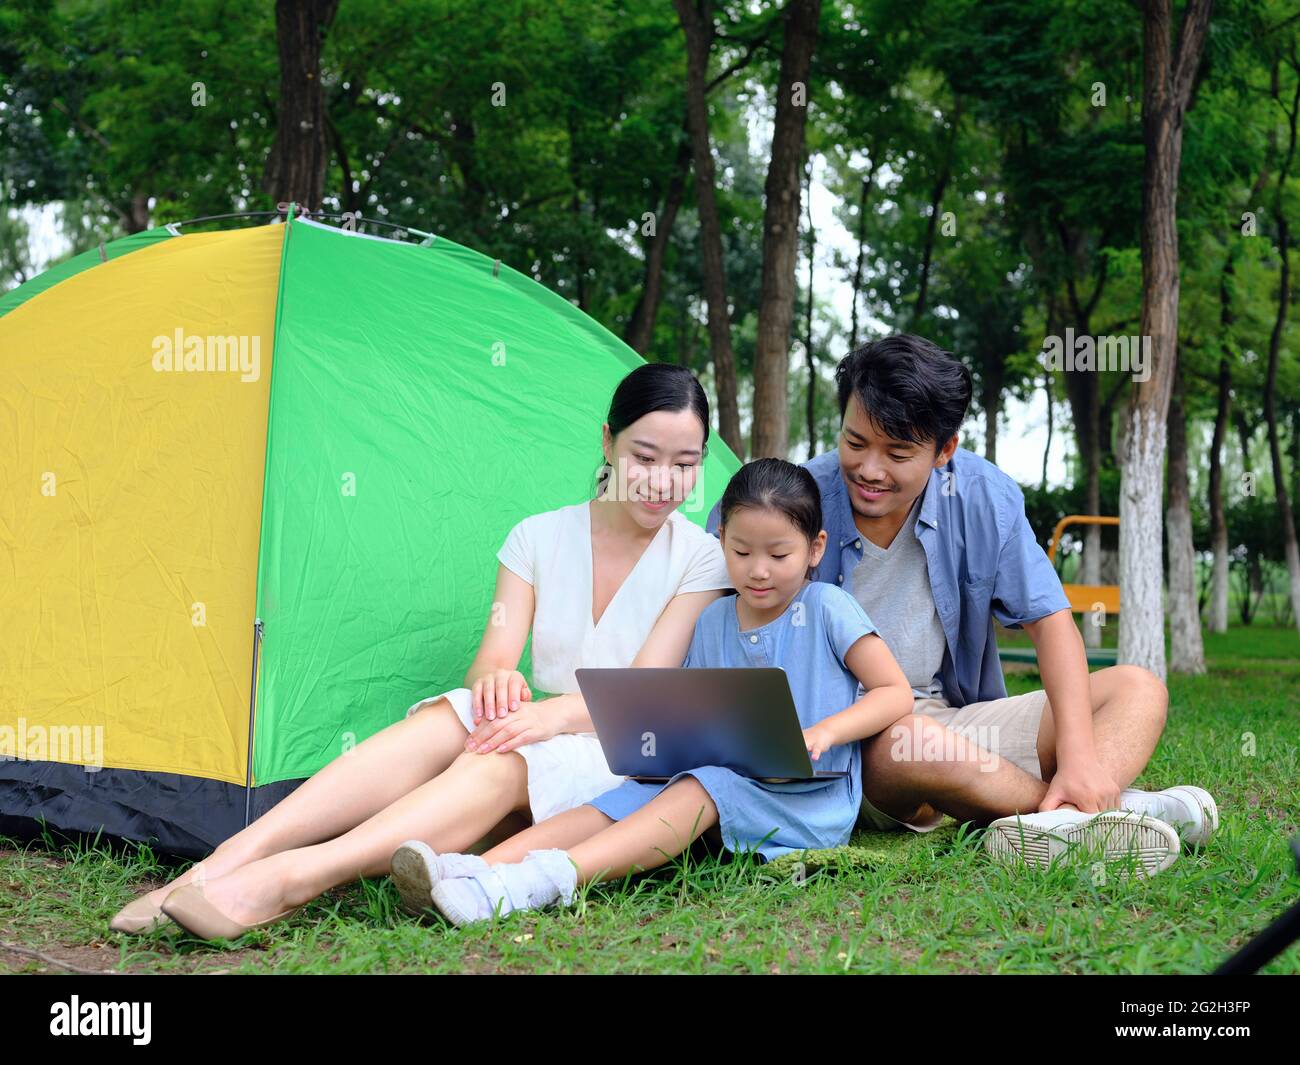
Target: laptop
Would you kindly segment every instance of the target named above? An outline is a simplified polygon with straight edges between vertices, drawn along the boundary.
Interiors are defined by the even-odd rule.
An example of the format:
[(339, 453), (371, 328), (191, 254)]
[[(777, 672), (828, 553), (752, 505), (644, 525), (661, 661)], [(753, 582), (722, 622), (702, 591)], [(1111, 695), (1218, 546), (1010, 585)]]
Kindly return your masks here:
[(846, 776), (847, 772), (816, 770), (809, 755), (785, 671), (775, 667), (702, 668), (578, 668), (575, 675), (611, 772), (645, 782), (662, 782), (683, 771), (710, 765), (722, 766), (765, 783), (816, 781)]

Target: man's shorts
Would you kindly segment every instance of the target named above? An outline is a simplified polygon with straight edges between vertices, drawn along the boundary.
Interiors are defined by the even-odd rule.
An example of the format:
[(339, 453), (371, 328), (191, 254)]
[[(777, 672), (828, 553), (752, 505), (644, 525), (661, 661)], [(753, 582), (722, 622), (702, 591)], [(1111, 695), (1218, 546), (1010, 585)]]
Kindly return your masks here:
[[(1036, 779), (1043, 779), (1037, 749), (1037, 741), (1046, 701), (1046, 691), (1038, 690), (1026, 694), (954, 707), (937, 698), (917, 698), (912, 712), (927, 715), (952, 732), (960, 734), (983, 751), (990, 752), (1013, 763)], [(932, 819), (916, 823), (902, 822), (878, 809), (865, 798), (865, 787), (857, 826), (879, 830), (909, 829), (916, 832), (929, 832), (941, 823), (944, 815), (936, 812)], [(914, 761), (926, 758), (927, 751), (907, 753)], [(896, 743), (886, 734), (880, 742)], [(935, 751), (930, 756), (942, 757), (945, 752)]]

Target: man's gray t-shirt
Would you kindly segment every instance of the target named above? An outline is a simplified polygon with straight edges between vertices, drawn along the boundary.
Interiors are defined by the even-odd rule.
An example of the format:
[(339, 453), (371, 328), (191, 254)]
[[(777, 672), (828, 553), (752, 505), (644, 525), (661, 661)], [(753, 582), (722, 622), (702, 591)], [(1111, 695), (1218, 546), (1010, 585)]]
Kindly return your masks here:
[(865, 537), (861, 538), (863, 557), (850, 576), (849, 591), (863, 607), (899, 663), (916, 696), (944, 699), (940, 675), (946, 644), (945, 634), (934, 603), (924, 548), (914, 534), (920, 503), (919, 498), (913, 505), (907, 519), (888, 548), (880, 548)]

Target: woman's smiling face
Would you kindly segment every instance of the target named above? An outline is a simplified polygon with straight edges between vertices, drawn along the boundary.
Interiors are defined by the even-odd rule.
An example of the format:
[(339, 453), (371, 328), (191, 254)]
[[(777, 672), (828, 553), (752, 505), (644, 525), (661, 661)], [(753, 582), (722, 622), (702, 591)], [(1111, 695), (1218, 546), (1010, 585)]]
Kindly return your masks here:
[(613, 469), (602, 497), (624, 503), (637, 522), (647, 528), (659, 525), (692, 492), (703, 461), (703, 428), (697, 415), (688, 408), (678, 411), (656, 411), (645, 415), (625, 428), (614, 441), (611, 437), (607, 422), (603, 428), (605, 458)]

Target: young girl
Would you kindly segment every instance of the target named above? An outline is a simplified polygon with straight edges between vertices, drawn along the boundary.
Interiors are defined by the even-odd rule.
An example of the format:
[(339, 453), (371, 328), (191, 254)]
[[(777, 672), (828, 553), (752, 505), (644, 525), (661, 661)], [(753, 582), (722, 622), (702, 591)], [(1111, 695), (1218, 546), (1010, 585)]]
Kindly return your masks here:
[(479, 857), (439, 855), (421, 841), (409, 841), (394, 853), (393, 874), (404, 897), (429, 899), (449, 920), (460, 925), (517, 910), (571, 902), (577, 885), (658, 867), (710, 828), (728, 850), (753, 849), (765, 860), (793, 850), (834, 846), (848, 841), (862, 799), (860, 741), (912, 712), (912, 694), (903, 672), (859, 604), (840, 587), (808, 579), (825, 548), (819, 492), (810, 472), (783, 460), (764, 458), (742, 467), (722, 496), (720, 535), (727, 568), (737, 592), (711, 603), (699, 617), (684, 665), (692, 667), (782, 667), (787, 675), (809, 751), (818, 769), (848, 771), (845, 777), (767, 785), (720, 766), (705, 766), (679, 774), (662, 786), (629, 780), (571, 810), (536, 824)]

